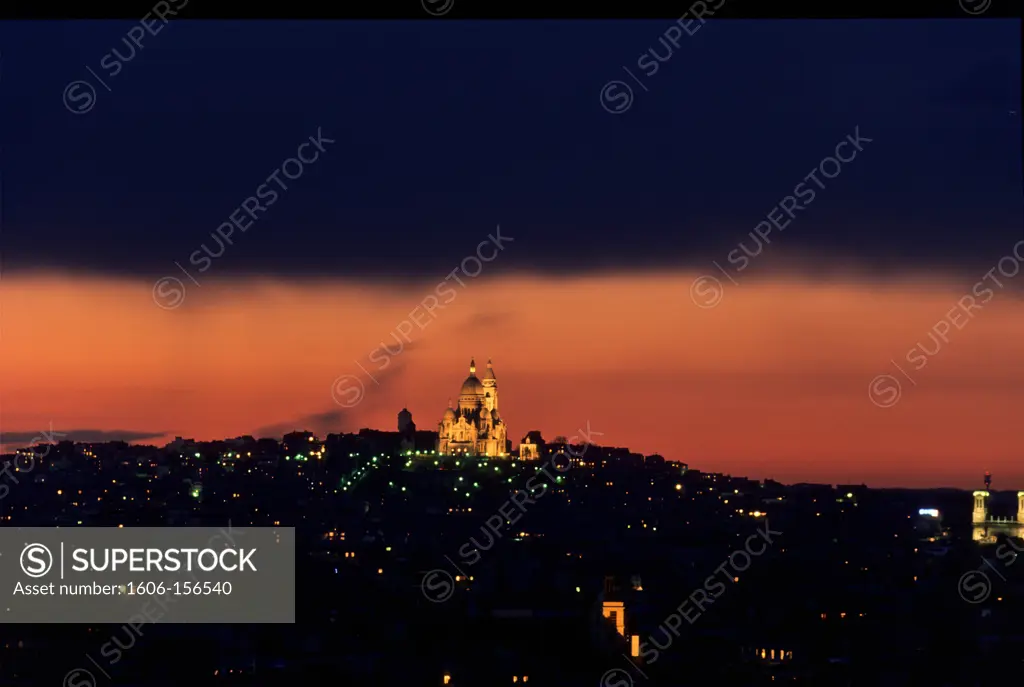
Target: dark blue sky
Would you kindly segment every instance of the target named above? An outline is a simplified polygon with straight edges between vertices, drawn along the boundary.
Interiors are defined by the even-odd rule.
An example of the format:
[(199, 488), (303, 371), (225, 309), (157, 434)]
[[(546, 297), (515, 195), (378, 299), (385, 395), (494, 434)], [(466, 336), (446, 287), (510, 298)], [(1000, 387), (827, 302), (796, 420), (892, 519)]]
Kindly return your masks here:
[[(863, 259), (869, 265), (989, 264), (1024, 234), (1021, 169), (1021, 78), (1019, 21), (972, 19), (909, 21), (723, 21), (707, 25), (682, 43), (651, 78), (637, 69), (637, 59), (657, 42), (672, 20), (564, 22), (170, 22), (112, 77), (101, 64), (136, 22), (7, 23), (0, 25), (0, 66), (3, 266), (8, 272), (58, 266), (112, 274), (163, 275), (174, 260), (183, 262), (318, 127), (334, 142), (218, 262), (217, 274), (443, 275), (498, 224), (517, 241), (517, 269), (572, 270), (704, 263), (727, 253), (855, 127), (873, 140), (777, 241), (784, 250)], [(603, 110), (599, 95), (608, 80), (626, 79), (623, 65), (645, 81), (629, 110), (616, 116)], [(106, 78), (89, 113), (72, 114), (61, 99), (69, 81), (96, 81), (89, 69)]]

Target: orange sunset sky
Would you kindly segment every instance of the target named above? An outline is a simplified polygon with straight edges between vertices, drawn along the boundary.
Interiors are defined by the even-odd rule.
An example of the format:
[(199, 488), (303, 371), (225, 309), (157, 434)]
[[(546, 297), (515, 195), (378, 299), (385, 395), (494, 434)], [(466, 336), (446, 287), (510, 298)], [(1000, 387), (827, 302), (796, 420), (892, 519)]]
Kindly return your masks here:
[[(277, 436), (296, 428), (319, 433), (395, 427), (397, 411), (408, 406), (419, 429), (434, 429), (450, 397), (456, 397), (472, 356), (481, 368), (491, 357), (499, 383), (502, 411), (514, 444), (530, 429), (573, 437), (589, 425), (597, 442), (687, 462), (692, 468), (786, 481), (865, 482), (874, 486), (976, 486), (990, 469), (997, 489), (1024, 488), (1021, 411), (1024, 406), (1024, 300), (1008, 286), (952, 329), (921, 370), (906, 361), (908, 352), (920, 343), (935, 351), (930, 332), (977, 280), (929, 274), (890, 283), (849, 273), (826, 281), (780, 276), (726, 283), (721, 301), (714, 308), (697, 307), (690, 294), (697, 271), (668, 271), (560, 278), (487, 274), (456, 290), (456, 297), (408, 335), (410, 340), (383, 371), (368, 355), (383, 342), (398, 349), (392, 334), (437, 284), (431, 281), (396, 287), (357, 281), (289, 283), (239, 279), (191, 286), (181, 307), (166, 310), (154, 304), (152, 281), (119, 281), (55, 274), (19, 274), (3, 279), (0, 390), (4, 450), (23, 444), (10, 439), (44, 431), (119, 430), (155, 435), (144, 442), (161, 444), (176, 435), (208, 440), (246, 434)], [(868, 394), (873, 378), (889, 373), (902, 382), (901, 396), (891, 407), (880, 407)], [(361, 402), (344, 409), (331, 396), (335, 379), (354, 374), (366, 388)], [(876, 389), (883, 406), (894, 400), (891, 378)], [(914, 379), (911, 383), (894, 367), (893, 358)]]

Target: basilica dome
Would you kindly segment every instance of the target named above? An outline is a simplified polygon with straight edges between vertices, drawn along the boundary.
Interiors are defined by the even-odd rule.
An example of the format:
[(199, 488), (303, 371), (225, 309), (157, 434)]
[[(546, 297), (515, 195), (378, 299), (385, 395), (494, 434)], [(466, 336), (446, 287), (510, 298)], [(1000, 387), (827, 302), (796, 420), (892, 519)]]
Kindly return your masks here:
[(461, 395), (483, 395), (483, 386), (480, 380), (474, 375), (470, 375), (464, 382), (461, 389)]

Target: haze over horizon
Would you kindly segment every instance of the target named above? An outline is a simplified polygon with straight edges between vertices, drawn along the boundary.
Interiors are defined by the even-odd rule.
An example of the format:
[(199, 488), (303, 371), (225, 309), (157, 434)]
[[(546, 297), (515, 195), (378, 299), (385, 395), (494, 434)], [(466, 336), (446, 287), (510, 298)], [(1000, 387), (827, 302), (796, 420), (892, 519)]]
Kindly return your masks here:
[[(716, 308), (663, 308), (666, 293), (688, 298), (696, 273), (683, 272), (573, 278), (499, 277), (468, 280), (431, 317), (416, 309), (436, 288), (367, 289), (357, 284), (299, 285), (235, 280), (206, 283), (174, 311), (154, 307), (150, 286), (142, 283), (12, 279), (4, 312), (9, 329), (30, 331), (40, 312), (49, 313), (77, 342), (71, 347), (63, 336), (6, 337), (2, 396), (19, 402), (4, 404), (5, 437), (14, 429), (35, 436), (52, 421), (55, 429), (129, 430), (163, 440), (179, 435), (209, 440), (247, 434), (277, 436), (296, 429), (328, 432), (394, 428), (397, 411), (407, 406), (420, 429), (435, 429), (449, 397), (456, 398), (470, 359), (493, 360), (502, 393), (502, 412), (515, 445), (528, 430), (572, 436), (589, 423), (603, 443), (666, 456), (700, 469), (791, 481), (874, 482), (879, 485), (971, 486), (987, 468), (1006, 482), (1020, 478), (1019, 441), (1015, 420), (1024, 398), (1024, 366), (1017, 343), (1024, 334), (1024, 302), (1019, 291), (999, 293), (941, 340), (932, 328), (971, 287), (927, 282), (887, 288), (850, 284), (760, 280), (727, 286)], [(899, 375), (894, 359), (912, 376), (891, 408), (871, 402), (869, 384), (878, 374)], [(341, 376), (360, 380), (332, 387)]]

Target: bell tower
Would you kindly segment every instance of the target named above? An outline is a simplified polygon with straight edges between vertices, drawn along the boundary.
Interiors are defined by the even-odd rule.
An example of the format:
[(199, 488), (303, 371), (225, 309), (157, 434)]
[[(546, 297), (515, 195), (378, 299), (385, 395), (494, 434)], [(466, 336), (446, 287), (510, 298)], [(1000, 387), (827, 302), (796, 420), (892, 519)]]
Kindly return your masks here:
[(482, 380), (485, 396), (484, 403), (488, 410), (492, 412), (498, 409), (498, 393), (497, 382), (490, 358), (487, 362), (487, 368)]

